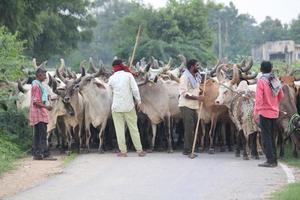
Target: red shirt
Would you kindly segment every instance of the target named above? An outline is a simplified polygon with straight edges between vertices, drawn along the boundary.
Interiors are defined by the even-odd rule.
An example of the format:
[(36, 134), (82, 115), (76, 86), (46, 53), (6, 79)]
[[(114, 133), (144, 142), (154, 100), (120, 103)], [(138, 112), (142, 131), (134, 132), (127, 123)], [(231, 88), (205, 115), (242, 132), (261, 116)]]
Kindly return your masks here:
[(284, 95), (282, 89), (280, 91), (278, 95), (277, 96), (273, 96), (272, 91), (267, 80), (263, 79), (259, 79), (257, 82), (256, 90), (255, 103), (254, 114), (257, 115), (262, 115), (263, 117), (270, 118), (274, 119), (279, 117), (279, 104)]
[(31, 101), (29, 111), (29, 117), (30, 125), (33, 126), (40, 122), (48, 123), (48, 112), (46, 109), (46, 108), (39, 107), (33, 104), (37, 102), (43, 103), (42, 102), (42, 92), (38, 84), (33, 84), (32, 88), (31, 89)]

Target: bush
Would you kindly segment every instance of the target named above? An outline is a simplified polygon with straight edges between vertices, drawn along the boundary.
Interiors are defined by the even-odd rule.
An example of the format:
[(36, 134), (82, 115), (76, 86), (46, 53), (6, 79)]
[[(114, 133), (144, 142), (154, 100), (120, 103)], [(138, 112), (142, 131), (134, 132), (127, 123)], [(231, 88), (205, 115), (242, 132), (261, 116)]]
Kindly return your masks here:
[(6, 140), (16, 145), (20, 150), (25, 151), (29, 150), (31, 146), (32, 142), (32, 132), (29, 126), (28, 125), (27, 112), (23, 111), (19, 111), (14, 108), (10, 108), (9, 110), (5, 111), (4, 110), (0, 111), (0, 131), (1, 137), (5, 137)]

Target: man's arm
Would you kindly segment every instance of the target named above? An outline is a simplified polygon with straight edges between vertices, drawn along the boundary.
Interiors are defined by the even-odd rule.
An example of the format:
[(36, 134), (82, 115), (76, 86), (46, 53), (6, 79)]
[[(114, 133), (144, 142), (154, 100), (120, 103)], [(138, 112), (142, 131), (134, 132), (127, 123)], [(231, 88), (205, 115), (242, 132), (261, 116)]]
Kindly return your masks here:
[(254, 114), (255, 115), (257, 115), (259, 110), (262, 108), (263, 102), (263, 90), (264, 86), (263, 84), (263, 80), (258, 80), (256, 88), (255, 99)]
[(183, 76), (181, 76), (180, 80), (179, 89), (180, 95), (186, 98), (187, 99), (193, 100), (202, 101), (204, 100), (204, 96), (198, 96), (192, 95), (188, 93), (188, 80)]
[(41, 97), (39, 97), (40, 93), (39, 94), (40, 90), (39, 92), (40, 88), (35, 84), (34, 84), (31, 89), (31, 96), (33, 104), (34, 105), (41, 108), (45, 108), (50, 111), (51, 109), (52, 111), (52, 106), (48, 106), (43, 104), (41, 101)]
[(141, 99), (139, 91), (138, 86), (132, 74), (130, 74), (130, 86), (134, 97), (137, 103), (139, 104), (141, 103)]

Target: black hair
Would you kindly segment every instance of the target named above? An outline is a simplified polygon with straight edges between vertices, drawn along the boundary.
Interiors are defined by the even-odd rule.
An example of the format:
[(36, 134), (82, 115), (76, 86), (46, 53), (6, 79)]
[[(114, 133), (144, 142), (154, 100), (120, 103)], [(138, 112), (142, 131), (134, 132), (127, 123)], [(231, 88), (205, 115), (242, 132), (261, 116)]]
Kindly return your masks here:
[(40, 67), (36, 70), (35, 75), (38, 76), (38, 74), (42, 73), (46, 73), (47, 71), (44, 67)]
[(187, 63), (187, 69), (190, 70), (192, 66), (196, 65), (198, 62), (196, 59), (190, 59)]
[(123, 63), (124, 62), (120, 59), (117, 59), (113, 61), (112, 66), (119, 65)]
[(273, 66), (271, 62), (269, 61), (262, 61), (261, 65), (260, 70), (262, 73), (270, 73), (272, 70)]

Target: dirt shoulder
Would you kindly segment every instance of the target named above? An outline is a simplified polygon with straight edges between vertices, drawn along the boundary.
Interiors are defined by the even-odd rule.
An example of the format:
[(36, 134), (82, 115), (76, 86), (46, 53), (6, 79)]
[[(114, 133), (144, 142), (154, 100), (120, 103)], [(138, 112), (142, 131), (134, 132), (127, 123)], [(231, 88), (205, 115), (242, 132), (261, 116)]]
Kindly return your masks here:
[(41, 161), (33, 160), (32, 157), (27, 157), (19, 160), (16, 165), (16, 169), (12, 170), (1, 175), (0, 180), (0, 199), (11, 196), (20, 192), (28, 189), (38, 185), (45, 181), (50, 177), (54, 175), (59, 174), (63, 172), (64, 162), (67, 156), (60, 155), (56, 156), (57, 160), (55, 161), (47, 161), (43, 160)]

